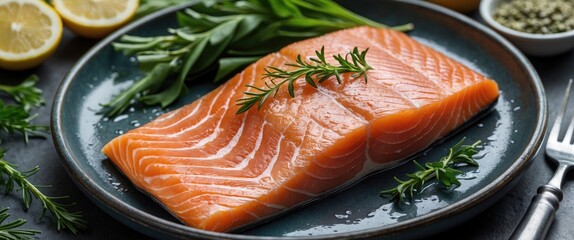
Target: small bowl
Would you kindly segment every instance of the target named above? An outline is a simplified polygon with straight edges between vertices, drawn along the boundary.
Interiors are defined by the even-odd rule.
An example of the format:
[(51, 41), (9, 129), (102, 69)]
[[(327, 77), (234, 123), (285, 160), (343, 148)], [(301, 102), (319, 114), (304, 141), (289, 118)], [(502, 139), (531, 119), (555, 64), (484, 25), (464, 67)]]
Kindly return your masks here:
[(524, 53), (531, 56), (538, 56), (542, 57), (547, 56), (551, 56), (566, 52), (574, 48), (574, 30), (572, 30), (565, 32), (550, 34), (534, 34), (517, 31), (507, 27), (494, 20), (493, 15), (494, 10), (505, 0), (482, 0), (479, 7), (480, 14), (484, 21), (492, 28), (503, 35)]

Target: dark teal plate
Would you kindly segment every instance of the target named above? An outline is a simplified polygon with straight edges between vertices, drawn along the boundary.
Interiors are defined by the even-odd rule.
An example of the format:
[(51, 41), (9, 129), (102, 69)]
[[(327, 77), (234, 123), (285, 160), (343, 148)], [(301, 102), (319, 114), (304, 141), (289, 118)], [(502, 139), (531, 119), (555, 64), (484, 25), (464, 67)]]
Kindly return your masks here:
[[(467, 168), (460, 187), (449, 192), (432, 183), (409, 205), (396, 205), (378, 195), (380, 191), (394, 186), (393, 176), (402, 176), (415, 170), (414, 164), (408, 163), (370, 177), (347, 189), (269, 222), (242, 232), (229, 234), (204, 231), (184, 226), (144, 194), (135, 189), (100, 151), (104, 144), (120, 134), (149, 121), (166, 110), (136, 105), (125, 114), (113, 119), (107, 119), (98, 114), (100, 104), (106, 102), (141, 74), (133, 60), (113, 50), (109, 44), (123, 34), (148, 35), (164, 34), (167, 27), (176, 26), (175, 13), (180, 7), (159, 12), (133, 23), (105, 39), (88, 52), (72, 69), (60, 86), (55, 99), (52, 117), (52, 129), (55, 143), (67, 170), (77, 184), (99, 207), (132, 228), (158, 238), (264, 239), (282, 238), (303, 239), (331, 239), (376, 237), (385, 239), (423, 237), (454, 226), (486, 209), (507, 192), (529, 165), (541, 144), (546, 125), (546, 102), (539, 78), (525, 57), (499, 35), (462, 15), (422, 2), (363, 0), (360, 5), (348, 0), (340, 2), (357, 13), (389, 25), (395, 25), (411, 22), (416, 26), (411, 36), (445, 53), (496, 80), (501, 88), (501, 97), (490, 114), (417, 158), (420, 162), (435, 161), (446, 154), (448, 148), (465, 136), (468, 143), (481, 140), (483, 144), (478, 155), (479, 168)], [(197, 98), (216, 86), (208, 82), (191, 84), (190, 93), (169, 109), (173, 109)]]

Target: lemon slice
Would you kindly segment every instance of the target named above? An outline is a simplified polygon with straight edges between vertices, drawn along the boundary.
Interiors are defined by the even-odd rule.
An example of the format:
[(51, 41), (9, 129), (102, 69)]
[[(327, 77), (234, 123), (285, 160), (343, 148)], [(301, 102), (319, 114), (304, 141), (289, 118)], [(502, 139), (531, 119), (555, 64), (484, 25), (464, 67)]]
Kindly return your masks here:
[(33, 67), (41, 63), (55, 51), (60, 41), (62, 33), (62, 21), (54, 9), (43, 1), (35, 0), (0, 0), (0, 67), (12, 70), (21, 70)]
[(90, 38), (103, 38), (129, 21), (134, 16), (139, 4), (139, 0), (52, 0), (52, 4), (63, 20), (65, 25), (71, 30), (82, 36)]

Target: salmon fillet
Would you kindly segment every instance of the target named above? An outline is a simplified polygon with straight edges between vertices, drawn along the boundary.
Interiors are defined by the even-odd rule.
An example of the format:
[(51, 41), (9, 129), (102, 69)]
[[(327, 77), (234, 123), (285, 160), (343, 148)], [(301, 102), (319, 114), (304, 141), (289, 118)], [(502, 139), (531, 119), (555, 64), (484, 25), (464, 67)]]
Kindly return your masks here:
[[(495, 102), (499, 94), (497, 83), (400, 32), (368, 27), (357, 27), (294, 43), (257, 61), (216, 89), (190, 104), (163, 115), (149, 123), (113, 139), (102, 150), (134, 184), (160, 202), (174, 215), (186, 224), (196, 228), (222, 232), (230, 231), (277, 214), (355, 182), (370, 173), (383, 169), (425, 149)], [(236, 100), (244, 97), (245, 85), (264, 86), (263, 74), (266, 66), (285, 68), (285, 63), (293, 63), (299, 53), (303, 58), (312, 56), (325, 45), (325, 56), (347, 53), (357, 46), (360, 50), (370, 48), (365, 60), (375, 69), (368, 71), (368, 83), (344, 73), (341, 85), (332, 78), (314, 89), (302, 80), (295, 82), (295, 98), (289, 97), (286, 86), (281, 88), (275, 98), (269, 98), (260, 110), (254, 107), (242, 114), (237, 114)]]

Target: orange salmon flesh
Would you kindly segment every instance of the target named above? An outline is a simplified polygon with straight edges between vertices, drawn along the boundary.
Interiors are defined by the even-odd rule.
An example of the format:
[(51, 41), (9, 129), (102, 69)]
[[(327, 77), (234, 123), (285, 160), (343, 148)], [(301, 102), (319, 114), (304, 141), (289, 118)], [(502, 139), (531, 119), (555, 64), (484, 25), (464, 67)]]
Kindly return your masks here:
[[(117, 137), (104, 146), (103, 151), (133, 184), (160, 202), (175, 216), (187, 225), (197, 228), (221, 232), (228, 232), (280, 213), (357, 181), (370, 173), (383, 169), (425, 149), (494, 103), (500, 94), (497, 83), (433, 49), (419, 43), (403, 33), (391, 30), (366, 27), (356, 27), (291, 44), (277, 52), (265, 56), (214, 90), (188, 105), (160, 116), (151, 122)], [(301, 79), (295, 82), (295, 98), (290, 97), (285, 85), (258, 110), (256, 106), (242, 114), (236, 114), (239, 107), (235, 101), (245, 97), (246, 84), (265, 88), (264, 68), (271, 65), (285, 70), (285, 63), (294, 63), (298, 54), (304, 59), (315, 56), (315, 51), (324, 46), (328, 62), (338, 64), (330, 56), (349, 52), (355, 47), (361, 50), (369, 49), (365, 59), (374, 69), (368, 71), (368, 82), (343, 73), (342, 83), (338, 84), (334, 78), (326, 81), (314, 88)]]

